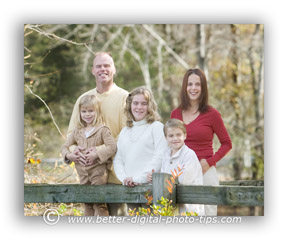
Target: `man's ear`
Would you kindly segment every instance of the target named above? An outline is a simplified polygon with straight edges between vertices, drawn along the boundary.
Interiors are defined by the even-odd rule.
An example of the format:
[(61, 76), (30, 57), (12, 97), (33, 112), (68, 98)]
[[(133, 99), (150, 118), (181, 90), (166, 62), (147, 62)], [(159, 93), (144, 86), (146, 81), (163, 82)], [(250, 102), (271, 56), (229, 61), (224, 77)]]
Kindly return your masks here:
[(184, 136), (184, 140), (186, 140), (187, 134), (185, 132)]

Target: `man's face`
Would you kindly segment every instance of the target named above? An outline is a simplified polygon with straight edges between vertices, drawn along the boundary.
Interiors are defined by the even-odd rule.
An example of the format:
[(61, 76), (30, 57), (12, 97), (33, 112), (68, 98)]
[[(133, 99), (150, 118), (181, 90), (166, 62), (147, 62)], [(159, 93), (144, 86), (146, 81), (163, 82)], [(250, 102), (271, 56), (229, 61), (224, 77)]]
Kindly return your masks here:
[(96, 56), (93, 63), (92, 72), (96, 79), (96, 84), (100, 84), (105, 85), (110, 83), (113, 82), (113, 77), (116, 72), (116, 70), (112, 59), (109, 55), (105, 54), (101, 54), (97, 56)]

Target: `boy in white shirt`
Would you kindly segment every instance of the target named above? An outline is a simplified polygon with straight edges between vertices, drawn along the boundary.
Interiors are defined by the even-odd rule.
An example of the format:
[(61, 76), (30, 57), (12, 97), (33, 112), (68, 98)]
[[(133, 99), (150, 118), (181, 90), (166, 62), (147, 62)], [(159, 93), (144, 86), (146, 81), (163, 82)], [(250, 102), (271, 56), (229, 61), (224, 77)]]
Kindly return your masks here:
[[(166, 122), (164, 128), (164, 132), (169, 148), (165, 151), (163, 160), (162, 161), (161, 172), (171, 174), (171, 170), (178, 169), (179, 165), (182, 169), (183, 174), (179, 176), (178, 180), (180, 184), (191, 185), (203, 185), (203, 178), (202, 169), (198, 159), (194, 151), (187, 147), (184, 142), (186, 138), (186, 130), (185, 126), (183, 122), (177, 119), (171, 119)], [(190, 211), (196, 212), (199, 216), (204, 214), (204, 206), (197, 204), (178, 204), (179, 209), (179, 213), (192, 212)]]

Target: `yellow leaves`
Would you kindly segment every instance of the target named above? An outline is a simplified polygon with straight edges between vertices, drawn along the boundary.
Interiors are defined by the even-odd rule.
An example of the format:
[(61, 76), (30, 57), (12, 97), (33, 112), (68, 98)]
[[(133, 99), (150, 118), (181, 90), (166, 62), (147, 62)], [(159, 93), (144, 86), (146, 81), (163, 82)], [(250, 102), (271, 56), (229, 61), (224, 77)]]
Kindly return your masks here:
[[(176, 179), (176, 175), (175, 175), (173, 170), (171, 170), (172, 177), (175, 179)], [(175, 170), (175, 169), (174, 168), (174, 170)]]
[(146, 205), (150, 205), (152, 203), (153, 197), (150, 190), (148, 190), (145, 194), (145, 199), (146, 197), (147, 201)]
[(28, 158), (27, 163), (36, 164), (40, 164), (41, 162), (41, 160), (40, 159), (36, 159), (36, 160), (33, 158)]
[(184, 173), (182, 172), (181, 171), (178, 175), (178, 177)]
[[(133, 209), (133, 210), (129, 208), (128, 215), (131, 216), (133, 216), (138, 213), (134, 212), (136, 211), (136, 208)], [(138, 214), (139, 216), (139, 213)]]
[(35, 184), (36, 183), (38, 183), (36, 179), (34, 179), (34, 178), (30, 181)]
[(167, 178), (166, 181), (171, 188), (172, 188), (172, 184), (171, 183)]
[(153, 199), (153, 196), (151, 195), (147, 197), (147, 205), (150, 205)]
[(147, 214), (150, 215), (151, 213), (151, 212), (150, 208), (147, 208)]
[(181, 175), (184, 173), (182, 171), (184, 167), (180, 167), (179, 164), (177, 169), (175, 169), (171, 170), (172, 177), (171, 175), (170, 180), (173, 182), (171, 183), (167, 178), (166, 182), (168, 183), (167, 189), (171, 195), (173, 191), (173, 187), (172, 183), (174, 184), (176, 183), (176, 179)]
[(173, 187), (167, 186), (167, 188), (170, 194), (172, 194), (173, 190)]

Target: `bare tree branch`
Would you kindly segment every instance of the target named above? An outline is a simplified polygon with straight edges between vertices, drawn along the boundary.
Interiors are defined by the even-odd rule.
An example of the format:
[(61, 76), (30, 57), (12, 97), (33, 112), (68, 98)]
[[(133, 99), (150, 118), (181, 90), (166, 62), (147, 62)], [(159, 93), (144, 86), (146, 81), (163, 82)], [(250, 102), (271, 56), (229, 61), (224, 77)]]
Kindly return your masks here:
[(151, 83), (149, 69), (148, 64), (143, 62), (140, 56), (137, 52), (132, 49), (128, 47), (127, 49), (130, 54), (136, 59), (139, 64), (140, 68), (142, 72), (146, 87), (149, 89), (151, 89)]
[(130, 33), (126, 34), (126, 35), (124, 39), (122, 48), (120, 54), (120, 62), (124, 61), (123, 60), (124, 55), (127, 50), (130, 38)]
[(62, 134), (62, 133), (59, 128), (56, 122), (50, 109), (46, 103), (41, 97), (34, 93), (33, 92), (29, 87), (29, 85), (28, 87), (25, 83), (25, 87), (29, 90), (31, 94), (39, 99), (45, 106), (48, 110), (54, 124), (61, 136), (65, 139), (67, 138)]
[(121, 25), (117, 31), (111, 35), (111, 36), (102, 48), (102, 51), (106, 51), (106, 50), (115, 39), (116, 38), (121, 34), (123, 27), (123, 25)]
[[(43, 35), (48, 38), (51, 39), (57, 40), (65, 42), (76, 45), (81, 46), (85, 46), (90, 52), (91, 50), (91, 49), (87, 47), (87, 43), (91, 43), (89, 42), (79, 43), (71, 40), (65, 39), (67, 38), (60, 37), (56, 35), (53, 33), (49, 33), (45, 31), (38, 27), (41, 25), (31, 25), (29, 24), (25, 26), (25, 29), (29, 29), (38, 33), (41, 35)], [(73, 31), (67, 35), (69, 37), (72, 33), (72, 35), (74, 34), (80, 29), (77, 29), (77, 31), (74, 28), (75, 32)]]
[(157, 48), (158, 64), (158, 72), (159, 82), (158, 93), (161, 100), (162, 96), (162, 93), (164, 85), (163, 73), (163, 69), (162, 52), (162, 46), (163, 46), (161, 42), (160, 41)]
[(163, 38), (160, 37), (152, 28), (145, 24), (142, 24), (143, 28), (147, 31), (155, 38), (166, 48), (167, 52), (169, 52), (185, 69), (189, 69), (189, 65), (174, 51), (173, 51)]
[(88, 82), (87, 67), (89, 63), (89, 60), (91, 56), (91, 54), (92, 52), (95, 56), (95, 53), (91, 50), (92, 44), (93, 40), (94, 41), (96, 33), (98, 28), (98, 24), (95, 24), (93, 27), (92, 31), (91, 32), (90, 38), (90, 42), (88, 46), (86, 45), (85, 45), (88, 50), (87, 52), (86, 50), (86, 53), (84, 57), (84, 61), (82, 71), (85, 81), (86, 82)]

